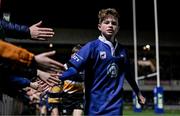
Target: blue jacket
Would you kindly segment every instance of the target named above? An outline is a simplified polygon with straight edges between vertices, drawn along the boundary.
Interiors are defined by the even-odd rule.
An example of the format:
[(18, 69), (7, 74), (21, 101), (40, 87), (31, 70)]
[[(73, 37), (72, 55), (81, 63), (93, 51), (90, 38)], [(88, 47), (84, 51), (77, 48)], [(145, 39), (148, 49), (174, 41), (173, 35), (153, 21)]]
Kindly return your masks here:
[(13, 75), (9, 77), (9, 79), (10, 85), (14, 85), (15, 88), (21, 88), (19, 89), (24, 88), (30, 86), (30, 82), (32, 82), (30, 80), (24, 77)]
[(6, 37), (21, 38), (30, 38), (30, 31), (28, 26), (15, 24), (16, 23), (9, 22), (3, 19), (0, 19), (0, 38), (2, 39)]

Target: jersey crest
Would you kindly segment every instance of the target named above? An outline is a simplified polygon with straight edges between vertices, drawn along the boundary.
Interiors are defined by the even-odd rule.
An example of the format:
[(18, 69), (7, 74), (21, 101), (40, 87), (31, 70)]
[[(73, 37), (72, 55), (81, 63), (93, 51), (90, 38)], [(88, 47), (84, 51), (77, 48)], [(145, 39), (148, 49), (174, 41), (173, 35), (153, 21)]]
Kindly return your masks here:
[(77, 62), (81, 61), (80, 60), (80, 58), (76, 53), (75, 56), (74, 54), (72, 58)]
[(118, 75), (118, 69), (119, 69), (117, 65), (114, 63), (110, 64), (109, 64), (107, 68), (107, 75), (112, 78), (116, 78)]
[(100, 51), (100, 58), (102, 59), (106, 59), (106, 52), (104, 51)]

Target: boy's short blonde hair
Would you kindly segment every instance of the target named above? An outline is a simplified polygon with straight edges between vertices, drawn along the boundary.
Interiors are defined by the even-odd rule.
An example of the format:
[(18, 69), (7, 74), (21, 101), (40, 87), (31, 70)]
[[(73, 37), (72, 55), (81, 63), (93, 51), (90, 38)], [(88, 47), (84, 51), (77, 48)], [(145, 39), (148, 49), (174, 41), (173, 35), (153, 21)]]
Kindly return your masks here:
[(117, 18), (119, 18), (119, 15), (116, 9), (112, 8), (106, 8), (108, 9), (103, 9), (99, 11), (98, 17), (99, 19), (99, 23), (101, 23), (107, 16), (111, 15)]

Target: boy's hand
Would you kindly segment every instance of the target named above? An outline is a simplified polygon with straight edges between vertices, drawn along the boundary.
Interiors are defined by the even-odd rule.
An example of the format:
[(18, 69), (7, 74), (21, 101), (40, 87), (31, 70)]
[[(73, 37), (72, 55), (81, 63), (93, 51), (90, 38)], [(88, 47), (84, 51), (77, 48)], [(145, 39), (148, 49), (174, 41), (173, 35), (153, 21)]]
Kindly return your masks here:
[(145, 97), (141, 94), (139, 94), (138, 97), (138, 101), (140, 105), (144, 105), (146, 102), (146, 101)]

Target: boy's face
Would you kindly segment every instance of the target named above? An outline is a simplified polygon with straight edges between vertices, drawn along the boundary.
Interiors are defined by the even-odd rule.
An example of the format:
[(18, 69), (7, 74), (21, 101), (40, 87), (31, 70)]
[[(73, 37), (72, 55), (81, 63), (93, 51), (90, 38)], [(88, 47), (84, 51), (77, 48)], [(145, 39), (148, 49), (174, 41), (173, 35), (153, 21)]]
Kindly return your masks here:
[(115, 16), (110, 15), (106, 17), (102, 22), (98, 24), (98, 29), (102, 32), (100, 33), (108, 39), (109, 38), (114, 38), (117, 33), (119, 29), (118, 18), (113, 17)]

